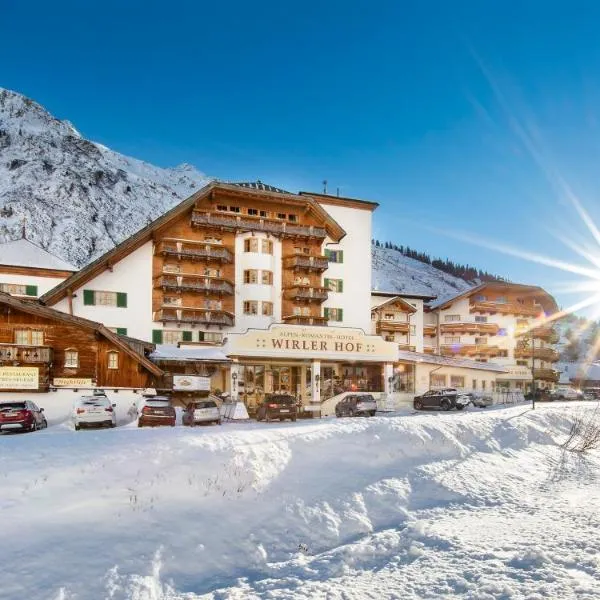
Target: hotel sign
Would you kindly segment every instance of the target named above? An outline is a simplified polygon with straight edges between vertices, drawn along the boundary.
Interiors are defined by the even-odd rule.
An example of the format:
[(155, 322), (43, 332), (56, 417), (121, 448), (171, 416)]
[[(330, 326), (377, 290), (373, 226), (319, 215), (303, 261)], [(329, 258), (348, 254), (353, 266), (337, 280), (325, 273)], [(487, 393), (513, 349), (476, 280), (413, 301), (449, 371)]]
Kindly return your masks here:
[(91, 378), (56, 378), (52, 380), (55, 387), (93, 387), (93, 382)]
[(210, 377), (205, 377), (190, 375), (173, 375), (173, 389), (180, 391), (210, 391)]
[(20, 389), (35, 390), (39, 389), (39, 369), (36, 367), (0, 367), (0, 389)]
[(280, 325), (273, 325), (269, 330), (250, 330), (244, 334), (230, 336), (227, 354), (235, 356), (249, 356), (282, 357), (300, 359), (361, 360), (368, 361), (395, 362), (398, 358), (398, 345), (392, 342), (388, 342), (377, 336), (367, 335), (361, 330), (312, 326), (308, 327)]

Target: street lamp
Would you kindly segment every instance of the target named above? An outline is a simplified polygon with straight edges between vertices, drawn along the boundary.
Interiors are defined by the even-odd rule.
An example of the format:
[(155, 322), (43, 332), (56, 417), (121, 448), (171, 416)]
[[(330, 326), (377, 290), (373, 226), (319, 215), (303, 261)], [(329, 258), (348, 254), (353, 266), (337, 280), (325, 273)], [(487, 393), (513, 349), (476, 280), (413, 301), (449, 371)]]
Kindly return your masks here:
[(535, 392), (536, 394), (535, 385), (535, 345), (534, 330), (532, 327), (531, 332), (531, 348), (532, 366), (531, 370), (532, 374), (532, 409), (535, 409)]

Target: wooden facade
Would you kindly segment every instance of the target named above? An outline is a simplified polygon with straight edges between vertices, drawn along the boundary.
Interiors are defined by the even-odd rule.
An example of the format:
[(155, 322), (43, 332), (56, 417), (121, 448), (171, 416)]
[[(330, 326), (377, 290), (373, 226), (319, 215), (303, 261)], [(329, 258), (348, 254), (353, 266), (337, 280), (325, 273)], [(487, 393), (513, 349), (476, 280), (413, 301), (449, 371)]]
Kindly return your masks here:
[[(37, 367), (39, 371), (38, 392), (48, 391), (54, 384), (54, 379), (92, 380), (92, 385), (99, 387), (138, 388), (155, 387), (161, 384), (163, 371), (146, 358), (145, 354), (151, 345), (135, 340), (120, 337), (106, 329), (103, 325), (44, 307), (33, 301), (23, 301), (0, 292), (0, 367)], [(11, 388), (2, 387), (2, 391), (24, 391), (17, 387)]]

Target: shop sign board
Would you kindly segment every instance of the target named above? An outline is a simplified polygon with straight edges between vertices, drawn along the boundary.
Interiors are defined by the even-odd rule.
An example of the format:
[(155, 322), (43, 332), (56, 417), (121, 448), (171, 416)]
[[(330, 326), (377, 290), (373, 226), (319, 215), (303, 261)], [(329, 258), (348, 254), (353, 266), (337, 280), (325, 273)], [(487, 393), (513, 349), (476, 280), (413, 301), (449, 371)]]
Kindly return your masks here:
[(191, 375), (173, 375), (173, 389), (177, 391), (210, 391), (210, 378), (206, 377)]
[(39, 367), (0, 367), (0, 389), (18, 389), (35, 390), (39, 389)]

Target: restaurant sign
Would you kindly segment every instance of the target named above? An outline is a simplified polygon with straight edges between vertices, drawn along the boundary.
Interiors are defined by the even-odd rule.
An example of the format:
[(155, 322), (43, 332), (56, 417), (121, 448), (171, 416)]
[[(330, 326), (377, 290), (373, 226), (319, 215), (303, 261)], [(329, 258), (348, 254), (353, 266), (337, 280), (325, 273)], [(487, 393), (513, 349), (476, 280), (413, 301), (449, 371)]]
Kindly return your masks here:
[(210, 378), (192, 375), (173, 375), (173, 389), (179, 391), (210, 391)]
[(93, 382), (91, 378), (56, 378), (52, 380), (55, 387), (93, 387)]
[(396, 343), (386, 341), (379, 336), (366, 335), (361, 329), (320, 327), (316, 326), (305, 327), (286, 325), (273, 325), (267, 330), (249, 330), (246, 334), (230, 335), (227, 354), (234, 356), (264, 356), (303, 359), (310, 358), (314, 359), (351, 360), (394, 362), (398, 360), (398, 347)]
[(38, 367), (0, 367), (0, 389), (16, 389), (35, 390), (39, 389), (39, 371)]

